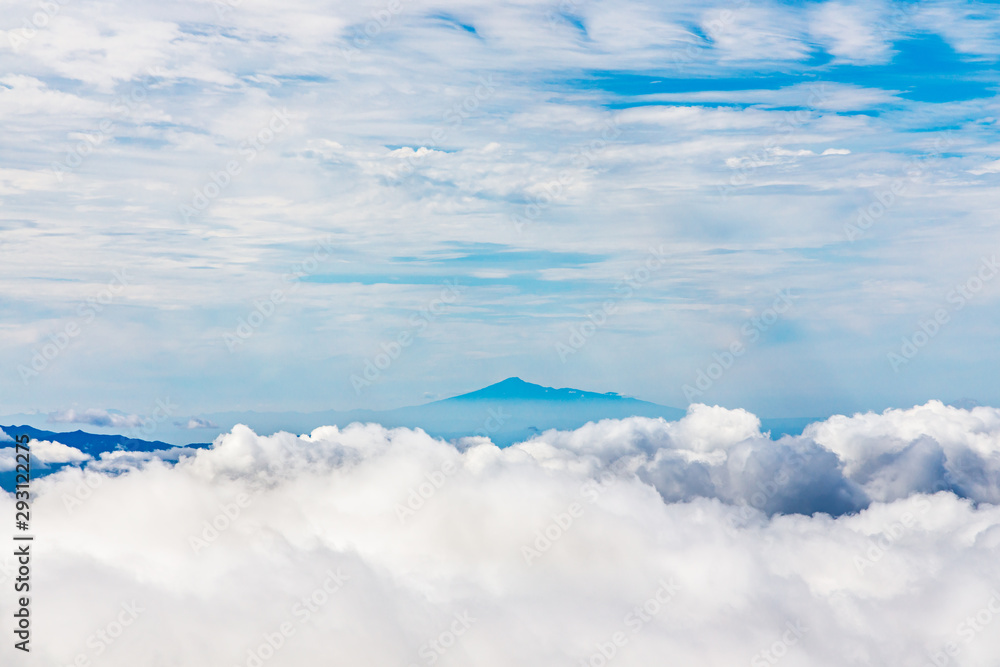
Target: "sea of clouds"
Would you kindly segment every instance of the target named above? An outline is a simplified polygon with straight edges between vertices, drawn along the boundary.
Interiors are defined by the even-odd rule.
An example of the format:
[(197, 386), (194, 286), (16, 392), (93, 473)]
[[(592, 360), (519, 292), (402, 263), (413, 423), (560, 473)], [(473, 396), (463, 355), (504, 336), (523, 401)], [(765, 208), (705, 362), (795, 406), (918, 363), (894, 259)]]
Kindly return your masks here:
[[(570, 432), (550, 431), (504, 450), (479, 436), (448, 443), (410, 429), (358, 424), (264, 437), (239, 425), (207, 449), (167, 462), (153, 455), (115, 452), (34, 481), (31, 665), (267, 666), (551, 665), (752, 665), (997, 665), (1000, 637), (1000, 408), (958, 409), (933, 401), (913, 409), (835, 417), (809, 426), (801, 436), (772, 441), (749, 412), (694, 404), (678, 422), (641, 418), (600, 421)], [(0, 562), (0, 615), (4, 619), (4, 665), (11, 654), (14, 562), (6, 548)], [(48, 443), (37, 454), (77, 463), (82, 459)], [(14, 517), (14, 496), (0, 493), (0, 517)]]

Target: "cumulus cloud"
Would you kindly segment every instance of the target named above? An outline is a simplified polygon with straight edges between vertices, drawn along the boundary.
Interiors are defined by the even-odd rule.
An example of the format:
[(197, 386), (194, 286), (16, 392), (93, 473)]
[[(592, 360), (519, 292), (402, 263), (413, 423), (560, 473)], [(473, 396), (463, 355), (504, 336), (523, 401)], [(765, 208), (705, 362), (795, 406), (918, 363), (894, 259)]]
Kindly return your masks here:
[[(54, 441), (36, 441), (31, 441), (30, 450), (30, 457), (33, 463), (49, 464), (80, 463), (92, 460), (92, 457), (76, 448)], [(0, 473), (14, 470), (16, 466), (16, 455), (17, 451), (15, 447), (0, 449)]]
[(870, 497), (877, 500), (889, 500), (931, 486), (948, 489), (979, 502), (1000, 503), (1000, 410), (988, 407), (975, 407), (968, 410), (946, 405), (939, 401), (931, 401), (908, 410), (888, 410), (881, 414), (870, 413), (836, 417), (807, 427), (803, 435), (838, 455), (849, 478), (863, 484)]
[(140, 415), (115, 413), (102, 409), (88, 409), (81, 412), (74, 409), (70, 409), (50, 414), (47, 420), (51, 423), (63, 423), (86, 424), (100, 427), (133, 428), (143, 425), (145, 420)]
[[(1000, 508), (981, 499), (995, 492), (998, 480), (989, 474), (961, 484), (982, 461), (996, 461), (1000, 448), (1000, 409), (961, 410), (933, 403), (907, 410), (834, 418), (810, 427), (803, 436), (771, 441), (749, 412), (696, 405), (678, 422), (639, 418), (602, 421), (571, 432), (550, 431), (505, 450), (478, 436), (450, 444), (416, 430), (358, 424), (317, 429), (310, 434), (260, 436), (242, 425), (173, 464), (150, 457), (109, 456), (35, 481), (40, 548), (33, 562), (40, 584), (33, 598), (38, 659), (45, 664), (70, 664), (81, 655), (107, 664), (264, 665), (524, 665), (774, 664), (777, 655), (784, 665), (931, 664), (948, 649), (966, 664), (986, 664), (1000, 651), (999, 610)], [(14, 511), (10, 495), (0, 497), (0, 514)], [(10, 614), (10, 596), (1, 596), (0, 614)], [(942, 491), (934, 482), (950, 475), (954, 484)]]
[(175, 424), (184, 428), (189, 429), (214, 428), (219, 428), (216, 424), (210, 420), (197, 417), (192, 417), (186, 422), (175, 422)]

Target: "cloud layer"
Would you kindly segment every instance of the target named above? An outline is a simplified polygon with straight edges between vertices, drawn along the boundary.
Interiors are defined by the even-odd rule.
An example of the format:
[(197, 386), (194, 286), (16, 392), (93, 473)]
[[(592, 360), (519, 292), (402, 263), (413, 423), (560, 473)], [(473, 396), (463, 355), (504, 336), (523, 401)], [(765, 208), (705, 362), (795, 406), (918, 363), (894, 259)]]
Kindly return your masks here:
[[(81, 463), (91, 460), (91, 456), (75, 448), (62, 443), (42, 440), (36, 440), (31, 442), (31, 459), (34, 466), (33, 471), (35, 475), (44, 470), (51, 464)], [(16, 457), (17, 451), (13, 446), (0, 449), (0, 472), (7, 472), (15, 470), (17, 463)], [(4, 438), (0, 437), (0, 442), (11, 438)]]
[[(995, 502), (1000, 461), (1000, 409), (957, 410), (934, 402), (911, 410), (833, 418), (810, 427), (802, 437), (769, 441), (752, 413), (697, 405), (679, 422), (635, 418), (600, 422), (571, 432), (549, 432), (504, 450), (477, 436), (450, 445), (413, 430), (361, 425), (263, 437), (242, 426), (175, 464), (121, 451), (36, 481), (35, 649), (42, 664), (71, 664), (78, 654), (105, 664), (266, 665), (648, 665), (665, 661), (706, 665), (934, 664), (943, 655), (956, 664), (985, 665), (999, 652), (1000, 512)], [(4, 496), (0, 514), (12, 513), (12, 499)], [(0, 613), (8, 617), (9, 596), (2, 596)]]

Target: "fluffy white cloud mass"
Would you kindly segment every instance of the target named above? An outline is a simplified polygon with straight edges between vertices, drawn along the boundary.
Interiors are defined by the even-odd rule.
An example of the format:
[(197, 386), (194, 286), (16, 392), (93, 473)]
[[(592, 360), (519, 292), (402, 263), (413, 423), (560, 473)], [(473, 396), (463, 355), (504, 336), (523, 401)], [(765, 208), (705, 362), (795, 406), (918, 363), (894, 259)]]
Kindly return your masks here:
[[(416, 430), (360, 425), (262, 437), (241, 426), (176, 464), (120, 453), (34, 481), (33, 652), (38, 665), (69, 665), (78, 660), (108, 665), (372, 665), (721, 665), (993, 665), (1000, 650), (1000, 509), (996, 505), (1000, 464), (1000, 409), (959, 410), (934, 402), (910, 410), (836, 418), (809, 427), (803, 436), (770, 441), (750, 412), (697, 405), (679, 422), (639, 418), (603, 421), (571, 432), (552, 431), (504, 450), (479, 437), (448, 444)], [(0, 616), (11, 618), (11, 594), (0, 595)], [(0, 516), (13, 516), (13, 498), (0, 497)], [(15, 576), (8, 558), (2, 578)]]
[[(90, 460), (92, 457), (76, 448), (55, 441), (32, 441), (30, 458), (34, 464), (49, 464), (80, 463)], [(16, 457), (17, 452), (16, 447), (0, 448), (0, 472), (15, 470), (17, 462)]]

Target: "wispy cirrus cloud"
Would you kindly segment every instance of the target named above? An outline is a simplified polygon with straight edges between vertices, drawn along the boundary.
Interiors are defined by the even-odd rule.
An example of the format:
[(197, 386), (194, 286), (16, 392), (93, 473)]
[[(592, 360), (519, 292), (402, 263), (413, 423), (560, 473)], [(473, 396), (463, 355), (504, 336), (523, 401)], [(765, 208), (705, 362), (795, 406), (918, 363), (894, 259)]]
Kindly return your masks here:
[[(0, 350), (11, 368), (43, 348), (115, 267), (125, 267), (136, 281), (55, 364), (61, 369), (9, 400), (14, 410), (50, 410), (80, 400), (74, 388), (88, 376), (136, 376), (136, 405), (126, 405), (110, 381), (93, 400), (139, 412), (150, 397), (169, 393), (214, 411), (260, 401), (297, 409), (384, 407), (412, 402), (435, 376), (442, 395), (524, 367), (541, 368), (561, 385), (582, 386), (600, 372), (607, 384), (667, 405), (685, 403), (663, 369), (684, 378), (775, 290), (796, 286), (807, 296), (785, 332), (721, 387), (715, 400), (777, 414), (819, 414), (941, 398), (941, 368), (959, 369), (951, 394), (999, 397), (972, 360), (954, 351), (923, 355), (904, 384), (880, 367), (881, 352), (923, 316), (926, 298), (976, 262), (981, 247), (1000, 244), (995, 224), (997, 105), (991, 77), (999, 51), (997, 11), (949, 1), (918, 3), (660, 3), (448, 3), (430, 8), (404, 2), (393, 12), (382, 3), (220, 3), (180, 6), (166, 13), (143, 2), (111, 15), (85, 1), (62, 4), (50, 23), (17, 50), (0, 40), (0, 116), (10, 131), (0, 141), (6, 163), (0, 175), (6, 261), (0, 281), (14, 314)], [(512, 254), (551, 251), (602, 256), (586, 270), (612, 286), (647, 247), (673, 247), (673, 260), (604, 336), (568, 366), (551, 357), (549, 341), (596, 304), (593, 280), (570, 284), (544, 268), (532, 281), (503, 261)], [(422, 333), (413, 364), (359, 402), (348, 378), (370, 352), (366, 341), (390, 339), (411, 312), (433, 297), (425, 269), (443, 251), (476, 244), (498, 249), (442, 278), (468, 279), (469, 298), (447, 325)], [(221, 340), (324, 237), (338, 248), (325, 272), (364, 280), (306, 281), (233, 359)], [(947, 132), (954, 137), (862, 244), (847, 243), (839, 230)], [(954, 350), (994, 350), (991, 292), (950, 329)], [(789, 360), (828, 380), (807, 391), (789, 384), (776, 359)], [(204, 212), (186, 221), (177, 209), (220, 179), (228, 181)], [(276, 109), (287, 109), (288, 126), (262, 150), (250, 150)], [(866, 280), (921, 286), (892, 298), (861, 289)], [(455, 359), (487, 359), (444, 378), (433, 371)], [(323, 361), (281, 358), (281, 349), (309, 350)], [(521, 231), (510, 220), (533, 205), (539, 212)], [(0, 25), (9, 34), (22, 28), (15, 14)], [(809, 86), (823, 84), (829, 94), (810, 100)], [(620, 131), (610, 142), (603, 134), (612, 119)], [(834, 367), (863, 380), (842, 383)], [(53, 164), (80, 164), (54, 175)], [(740, 187), (720, 197), (735, 177)], [(773, 390), (755, 391), (761, 377)]]

